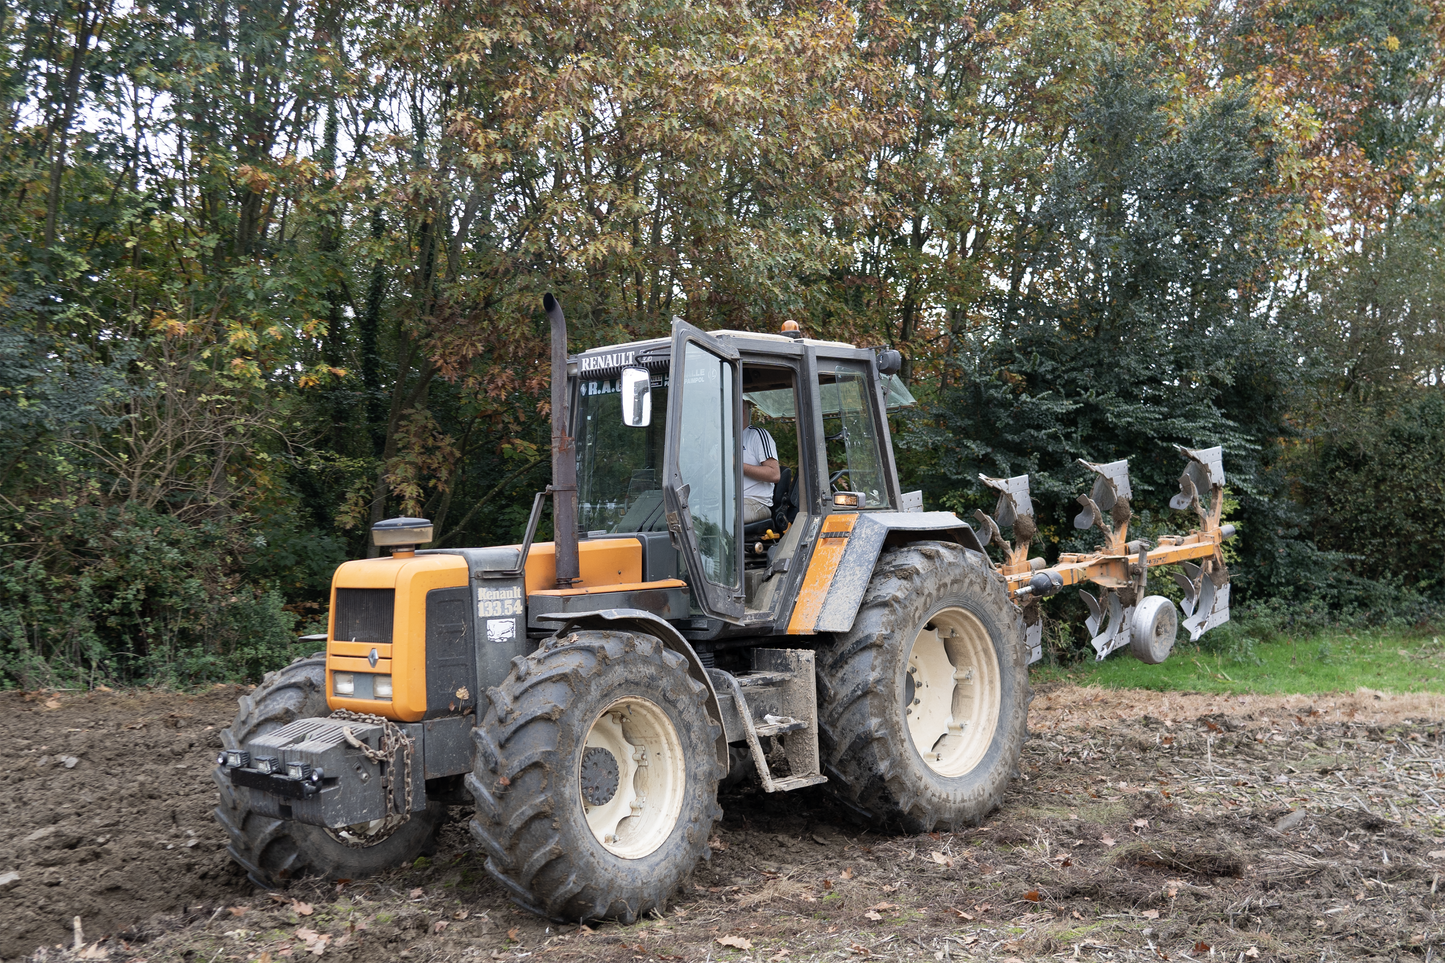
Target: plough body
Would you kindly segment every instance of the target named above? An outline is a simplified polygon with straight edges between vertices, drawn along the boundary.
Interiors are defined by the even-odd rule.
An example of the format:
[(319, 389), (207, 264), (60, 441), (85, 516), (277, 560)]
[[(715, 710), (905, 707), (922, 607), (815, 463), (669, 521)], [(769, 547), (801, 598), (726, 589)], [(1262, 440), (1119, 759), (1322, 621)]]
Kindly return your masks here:
[[(1184, 626), (1193, 640), (1229, 619), (1229, 574), (1222, 555), (1222, 542), (1234, 534), (1233, 525), (1221, 524), (1225, 478), (1220, 447), (1196, 450), (1177, 448), (1187, 461), (1178, 493), (1170, 502), (1171, 508), (1196, 511), (1201, 525), (1185, 535), (1160, 537), (1157, 543), (1128, 539), (1132, 495), (1127, 460), (1099, 464), (1078, 460), (1097, 475), (1089, 494), (1078, 497), (1082, 510), (1073, 522), (1082, 531), (1097, 526), (1106, 538), (1099, 552), (1062, 554), (1052, 567), (1043, 558), (1028, 556), (1037, 529), (1027, 475), (1003, 479), (979, 475), (984, 484), (1000, 493), (993, 517), (975, 512), (988, 541), (1001, 546), (1006, 560), (1000, 568), (1024, 617), (1031, 663), (1042, 657), (1042, 624), (1039, 601), (1068, 587), (1091, 581), (1100, 594), (1079, 591), (1090, 613), (1085, 621), (1098, 660), (1127, 644), (1137, 659), (1156, 665), (1170, 654), (1179, 619), (1172, 601), (1162, 596), (1146, 594), (1150, 570), (1171, 564), (1179, 567), (1171, 575), (1183, 592)], [(1013, 527), (1013, 542), (1005, 540), (1000, 529)]]

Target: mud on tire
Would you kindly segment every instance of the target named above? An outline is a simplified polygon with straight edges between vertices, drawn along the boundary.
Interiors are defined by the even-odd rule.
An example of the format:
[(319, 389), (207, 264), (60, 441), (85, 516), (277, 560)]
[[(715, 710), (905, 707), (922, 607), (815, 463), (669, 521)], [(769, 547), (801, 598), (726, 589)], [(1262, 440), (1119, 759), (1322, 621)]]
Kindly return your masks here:
[(1029, 691), (1023, 624), (1004, 584), (977, 554), (950, 543), (919, 542), (886, 552), (880, 558), (851, 631), (818, 653), (820, 746), (831, 793), (866, 820), (916, 833), (978, 824), (998, 804), (1016, 770), (1026, 732)]
[(707, 715), (704, 686), (688, 675), (685, 660), (648, 635), (582, 630), (548, 642), (531, 655), (514, 659), (514, 669), (502, 685), (489, 690), (490, 706), (475, 734), (474, 770), (465, 781), (477, 805), (470, 829), (486, 856), (486, 868), (523, 907), (561, 922), (612, 917), (628, 922), (664, 904), (708, 853), (708, 837), (721, 812), (715, 797), (721, 774), (714, 746), (720, 726)]
[[(268, 888), (286, 880), (309, 876), (336, 878), (360, 878), (393, 869), (432, 849), (446, 810), (443, 804), (434, 801), (372, 847), (352, 848), (333, 837), (324, 828), (259, 814), (249, 809), (249, 789), (234, 787), (218, 766), (212, 773), (221, 795), (214, 815), (230, 836), (228, 851), (256, 885)], [(241, 698), (236, 719), (221, 735), (224, 748), (239, 748), (246, 740), (298, 720), (329, 715), (324, 686), (325, 657), (320, 653), (267, 675), (260, 688)]]

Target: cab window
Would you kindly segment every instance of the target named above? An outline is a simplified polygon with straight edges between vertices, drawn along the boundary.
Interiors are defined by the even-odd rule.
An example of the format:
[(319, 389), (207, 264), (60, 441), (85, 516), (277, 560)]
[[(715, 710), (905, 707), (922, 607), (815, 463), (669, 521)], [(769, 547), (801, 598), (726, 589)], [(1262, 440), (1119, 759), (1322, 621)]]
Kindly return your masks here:
[(863, 497), (862, 508), (889, 507), (884, 465), (872, 398), (869, 394), (867, 371), (860, 363), (819, 359), (820, 398), (831, 490), (859, 492)]

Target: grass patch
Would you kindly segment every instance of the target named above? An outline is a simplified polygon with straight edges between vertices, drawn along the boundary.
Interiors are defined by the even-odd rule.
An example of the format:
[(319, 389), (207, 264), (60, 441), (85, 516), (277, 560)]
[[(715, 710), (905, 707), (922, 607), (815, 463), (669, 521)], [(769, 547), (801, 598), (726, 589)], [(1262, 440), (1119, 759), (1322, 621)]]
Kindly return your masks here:
[(1035, 681), (1066, 681), (1081, 685), (1228, 694), (1310, 694), (1366, 688), (1393, 693), (1445, 693), (1445, 643), (1438, 636), (1397, 629), (1324, 631), (1296, 636), (1246, 621), (1241, 624), (1226, 624), (1205, 635), (1196, 646), (1184, 637), (1164, 664), (1150, 667), (1132, 658), (1125, 648), (1110, 655), (1105, 661), (1035, 668)]

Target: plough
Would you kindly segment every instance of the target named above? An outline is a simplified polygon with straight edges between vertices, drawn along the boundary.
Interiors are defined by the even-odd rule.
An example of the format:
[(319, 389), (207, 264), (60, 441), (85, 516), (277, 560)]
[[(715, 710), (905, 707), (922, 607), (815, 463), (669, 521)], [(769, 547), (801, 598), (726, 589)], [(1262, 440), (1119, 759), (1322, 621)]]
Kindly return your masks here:
[[(1061, 553), (1056, 565), (1048, 566), (1043, 558), (1028, 555), (1037, 528), (1027, 474), (1004, 479), (979, 475), (984, 484), (1000, 493), (994, 515), (975, 512), (988, 541), (999, 545), (1006, 559), (1000, 568), (1015, 602), (1022, 609), (1031, 664), (1042, 657), (1042, 622), (1039, 601), (1071, 586), (1090, 581), (1100, 590), (1098, 596), (1081, 588), (1080, 594), (1089, 612), (1085, 622), (1098, 660), (1128, 643), (1132, 655), (1149, 664), (1160, 664), (1171, 653), (1179, 618), (1172, 600), (1147, 593), (1150, 570), (1167, 565), (1179, 566), (1171, 575), (1183, 593), (1184, 626), (1193, 641), (1229, 619), (1229, 573), (1222, 554), (1222, 543), (1236, 532), (1233, 525), (1221, 523), (1225, 478), (1220, 447), (1196, 450), (1175, 446), (1187, 463), (1169, 507), (1196, 512), (1201, 525), (1184, 536), (1165, 535), (1154, 545), (1144, 539), (1128, 540), (1131, 492), (1127, 459), (1101, 464), (1078, 460), (1096, 476), (1089, 494), (1077, 498), (1082, 510), (1072, 523), (1077, 530), (1098, 527), (1106, 540), (1100, 550), (1090, 553)], [(1013, 542), (1005, 540), (1001, 530), (1012, 526)]]

